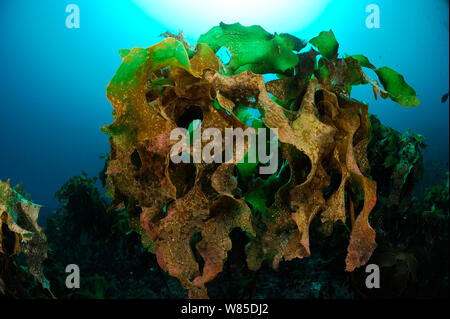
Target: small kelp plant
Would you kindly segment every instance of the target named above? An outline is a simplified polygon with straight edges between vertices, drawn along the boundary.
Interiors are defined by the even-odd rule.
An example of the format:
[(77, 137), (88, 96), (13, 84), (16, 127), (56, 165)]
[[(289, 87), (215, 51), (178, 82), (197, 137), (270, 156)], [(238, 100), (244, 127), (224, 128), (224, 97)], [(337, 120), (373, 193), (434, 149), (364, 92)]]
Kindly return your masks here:
[(24, 192), (23, 187), (19, 184), (12, 188), (9, 180), (5, 182), (0, 181), (0, 295), (14, 295), (15, 290), (16, 279), (10, 272), (14, 268), (12, 258), (19, 253), (24, 253), (26, 260), (26, 272), (34, 276), (49, 293), (51, 296), (50, 285), (43, 272), (43, 263), (47, 256), (47, 245), (45, 235), (37, 222), (39, 213), (41, 206), (32, 202), (28, 194)]
[[(141, 235), (143, 244), (156, 254), (160, 267), (179, 280), (191, 298), (207, 298), (206, 284), (220, 273), (232, 247), (230, 232), (237, 227), (247, 234), (250, 243), (245, 247), (248, 269), (257, 271), (264, 261), (276, 269), (281, 261), (310, 256), (309, 227), (315, 216), (321, 220), (320, 231), (330, 235), (336, 222), (348, 223), (351, 232), (345, 268), (350, 272), (366, 263), (376, 247), (375, 232), (369, 224), (369, 215), (376, 202), (376, 184), (371, 178), (366, 151), (371, 132), (367, 105), (349, 97), (353, 85), (370, 84), (375, 95), (390, 99), (404, 106), (417, 106), (419, 102), (414, 91), (397, 72), (387, 67), (375, 68), (363, 54), (338, 57), (338, 44), (332, 31), (323, 32), (309, 41), (313, 48), (306, 50), (307, 42), (288, 34), (270, 34), (259, 26), (244, 27), (238, 23), (229, 25), (223, 23), (200, 36), (196, 47), (191, 47), (182, 37), (166, 34), (167, 38), (152, 47), (118, 51), (123, 61), (107, 88), (107, 96), (113, 105), (115, 122), (101, 129), (110, 136), (111, 151), (107, 169), (107, 190), (112, 199), (111, 207), (125, 205), (131, 226)], [(199, 129), (218, 128), (224, 137), (225, 128), (277, 128), (279, 168), (273, 175), (258, 175), (260, 163), (251, 163), (246, 156), (228, 163), (173, 163), (170, 159), (170, 150), (174, 142), (170, 140), (170, 132), (177, 127), (185, 127), (195, 137)], [(226, 47), (231, 57), (227, 64), (220, 60), (216, 53)], [(378, 76), (379, 82), (370, 78), (363, 72), (363, 68), (373, 69)], [(265, 83), (263, 74), (276, 74), (278, 78)], [(252, 146), (246, 141), (246, 152)]]

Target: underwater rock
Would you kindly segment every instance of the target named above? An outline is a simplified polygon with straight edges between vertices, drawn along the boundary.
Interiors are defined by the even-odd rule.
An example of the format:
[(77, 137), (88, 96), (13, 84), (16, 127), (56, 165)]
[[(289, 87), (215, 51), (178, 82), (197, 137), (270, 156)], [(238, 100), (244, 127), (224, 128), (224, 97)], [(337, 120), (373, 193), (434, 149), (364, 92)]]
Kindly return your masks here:
[[(333, 230), (333, 223), (350, 221), (351, 233), (347, 250), (346, 270), (350, 272), (368, 262), (376, 246), (374, 229), (369, 225), (369, 215), (376, 203), (376, 182), (371, 178), (367, 152), (371, 129), (367, 105), (350, 98), (351, 86), (361, 84), (371, 84), (376, 97), (390, 98), (403, 106), (417, 106), (419, 102), (414, 91), (396, 71), (386, 67), (376, 69), (365, 56), (359, 55), (338, 58), (338, 44), (332, 31), (324, 32), (309, 42), (319, 50), (311, 49), (308, 53), (296, 54), (307, 42), (287, 34), (269, 34), (259, 26), (245, 27), (239, 24), (226, 25), (222, 23), (201, 36), (194, 52), (188, 52), (189, 45), (171, 36), (151, 47), (121, 51), (122, 63), (107, 88), (107, 95), (114, 109), (114, 123), (101, 129), (110, 136), (111, 150), (106, 172), (107, 194), (114, 198), (110, 208), (125, 204), (133, 229), (141, 235), (144, 245), (155, 254), (161, 268), (178, 279), (191, 298), (207, 298), (206, 285), (220, 273), (232, 247), (229, 236), (233, 229), (239, 228), (247, 235), (249, 242), (246, 252), (249, 270), (258, 270), (265, 261), (276, 270), (281, 261), (310, 256), (310, 224), (318, 217), (329, 235)], [(255, 164), (233, 158), (231, 164), (202, 163), (178, 165), (170, 162), (170, 150), (174, 143), (169, 137), (172, 130), (180, 125), (194, 134), (193, 121), (201, 121), (201, 129), (216, 128), (224, 135), (225, 128), (262, 127), (276, 129), (281, 157), (279, 170), (269, 177), (258, 174)], [(223, 46), (231, 52), (231, 61), (225, 65), (214, 55)], [(384, 89), (364, 74), (362, 67), (374, 68)], [(279, 79), (265, 84), (262, 74), (277, 73)], [(190, 241), (199, 234), (200, 239), (193, 248)], [(314, 59), (320, 53), (321, 57), (317, 66)], [(244, 150), (249, 151), (248, 139)], [(188, 154), (194, 156), (190, 147)]]

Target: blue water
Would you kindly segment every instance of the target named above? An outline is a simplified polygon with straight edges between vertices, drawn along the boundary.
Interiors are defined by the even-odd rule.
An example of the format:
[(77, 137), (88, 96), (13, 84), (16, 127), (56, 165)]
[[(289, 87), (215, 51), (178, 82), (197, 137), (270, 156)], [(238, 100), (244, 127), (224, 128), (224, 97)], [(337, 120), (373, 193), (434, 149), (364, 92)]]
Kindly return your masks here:
[[(108, 138), (98, 128), (113, 121), (111, 105), (106, 98), (105, 89), (121, 61), (117, 53), (119, 48), (148, 47), (162, 40), (157, 36), (168, 29), (175, 33), (184, 25), (163, 26), (150, 17), (131, 1), (98, 1), (86, 0), (58, 1), (0, 0), (0, 66), (1, 70), (0, 101), (0, 180), (11, 178), (12, 184), (23, 183), (35, 202), (42, 204), (41, 219), (59, 206), (53, 195), (67, 179), (83, 170), (93, 177), (102, 169), (104, 162), (98, 157), (109, 152)], [(323, 30), (333, 29), (340, 44), (340, 53), (365, 54), (375, 66), (390, 66), (402, 74), (410, 85), (415, 88), (422, 103), (419, 107), (407, 109), (389, 100), (375, 101), (370, 86), (354, 87), (353, 97), (369, 102), (371, 113), (377, 114), (383, 123), (403, 132), (409, 129), (425, 136), (428, 147), (424, 152), (426, 163), (426, 180), (437, 182), (439, 170), (448, 169), (449, 146), (449, 104), (441, 104), (441, 96), (449, 90), (449, 38), (448, 2), (443, 0), (376, 1), (332, 0), (322, 15), (310, 27), (290, 33), (308, 40)], [(367, 29), (365, 7), (375, 2), (381, 9), (381, 29)], [(65, 25), (67, 14), (64, 9), (71, 2), (80, 7), (81, 29), (68, 29)], [(194, 44), (199, 34), (186, 34), (188, 41)], [(285, 32), (282, 22), (277, 29), (268, 32)]]

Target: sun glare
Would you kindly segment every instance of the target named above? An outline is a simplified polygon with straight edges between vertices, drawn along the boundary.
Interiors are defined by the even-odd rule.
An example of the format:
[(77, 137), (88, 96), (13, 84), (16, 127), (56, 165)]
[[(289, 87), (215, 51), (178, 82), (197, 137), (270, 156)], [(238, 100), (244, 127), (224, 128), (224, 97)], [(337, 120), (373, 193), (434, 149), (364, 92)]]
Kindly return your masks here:
[(145, 0), (133, 0), (141, 8), (151, 17), (159, 22), (172, 31), (183, 30), (187, 36), (195, 38), (221, 22), (228, 23), (239, 22), (244, 25), (260, 25), (271, 33), (276, 32), (296, 32), (306, 27), (314, 21), (324, 10), (330, 0), (188, 0), (170, 0), (158, 1), (156, 6), (155, 1)]

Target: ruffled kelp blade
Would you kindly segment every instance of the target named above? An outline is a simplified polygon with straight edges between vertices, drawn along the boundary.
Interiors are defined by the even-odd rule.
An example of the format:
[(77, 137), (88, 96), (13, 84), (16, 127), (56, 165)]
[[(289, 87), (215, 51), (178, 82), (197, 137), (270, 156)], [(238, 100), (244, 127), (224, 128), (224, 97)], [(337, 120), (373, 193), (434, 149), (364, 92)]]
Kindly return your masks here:
[(377, 68), (372, 64), (370, 62), (368, 58), (363, 55), (352, 55), (350, 56), (346, 56), (357, 60), (361, 67), (365, 67), (374, 70), (384, 88), (389, 94), (388, 96), (394, 101), (398, 103), (403, 106), (409, 107), (416, 106), (420, 105), (420, 101), (417, 97), (415, 90), (407, 84), (403, 76), (396, 71), (388, 67)]
[(313, 45), (318, 48), (320, 54), (328, 59), (333, 59), (337, 58), (338, 53), (339, 45), (332, 30), (328, 31), (323, 31), (316, 37), (310, 40), (309, 42)]
[[(122, 63), (107, 88), (107, 95), (113, 106), (115, 121), (102, 129), (111, 136), (111, 154), (107, 169), (108, 194), (114, 196), (111, 206), (125, 204), (133, 227), (140, 235), (144, 245), (155, 254), (161, 268), (177, 278), (192, 298), (207, 298), (206, 284), (215, 278), (222, 270), (231, 246), (230, 233), (234, 228), (241, 228), (249, 238), (246, 254), (249, 270), (258, 270), (265, 261), (276, 269), (281, 261), (311, 256), (309, 232), (315, 218), (319, 218), (328, 235), (333, 231), (333, 224), (338, 221), (345, 223), (349, 214), (353, 223), (346, 258), (346, 270), (351, 271), (367, 263), (375, 248), (375, 232), (369, 224), (369, 215), (376, 203), (376, 184), (371, 180), (366, 148), (370, 137), (370, 124), (367, 105), (350, 98), (351, 86), (371, 83), (375, 92), (408, 106), (418, 103), (415, 93), (395, 71), (384, 68), (376, 69), (363, 54), (338, 58), (339, 45), (332, 31), (324, 32), (310, 41), (318, 50), (297, 54), (305, 45), (304, 41), (287, 34), (270, 34), (260, 27), (222, 23), (200, 36), (195, 52), (188, 54), (182, 41), (170, 37), (151, 47), (120, 51)], [(203, 148), (207, 143), (200, 138), (200, 129), (216, 128), (222, 133), (220, 145), (225, 145), (225, 129), (269, 128), (277, 129), (276, 138), (282, 158), (276, 174), (264, 179), (258, 173), (262, 166), (259, 151), (255, 162), (248, 161), (253, 147), (247, 140), (241, 157), (224, 164), (199, 162), (174, 164), (171, 160), (170, 132), (177, 126), (184, 126)], [(331, 183), (330, 171), (341, 176), (340, 186), (328, 198), (323, 195)], [(215, 53), (224, 46), (232, 54), (229, 64), (221, 65)], [(375, 69), (386, 91), (364, 74), (362, 67)], [(348, 189), (357, 190), (360, 212), (347, 209), (352, 197)], [(277, 73), (280, 79), (266, 83), (262, 74)], [(194, 151), (188, 148), (186, 158), (194, 158)], [(192, 248), (191, 241), (201, 235), (201, 240)], [(205, 264), (202, 270), (198, 261), (199, 253)], [(322, 55), (317, 65), (316, 57)]]
[(375, 70), (383, 86), (389, 93), (389, 97), (396, 102), (404, 106), (410, 107), (413, 106), (419, 106), (420, 102), (416, 95), (416, 93), (414, 89), (406, 83), (403, 76), (394, 70), (388, 67), (382, 67)]
[[(347, 87), (347, 91), (351, 92), (351, 86), (370, 83), (374, 87), (375, 98), (380, 91), (382, 98), (388, 97), (403, 106), (409, 107), (414, 106), (418, 106), (420, 102), (414, 89), (406, 83), (403, 76), (394, 70), (388, 67), (377, 68), (372, 64), (366, 56), (360, 54), (356, 55), (345, 55), (344, 59), (338, 58), (338, 54), (339, 44), (336, 39), (332, 30), (328, 32), (324, 31), (309, 41), (327, 61), (319, 60), (318, 70), (321, 77), (326, 78), (333, 77), (330, 81), (337, 78), (340, 83)], [(362, 71), (361, 67), (365, 67), (374, 70), (383, 86), (386, 91), (384, 91), (379, 87), (377, 82), (371, 79)], [(342, 83), (342, 79), (345, 79), (345, 83)], [(359, 64), (354, 64), (355, 60)]]
[(231, 54), (231, 59), (228, 68), (232, 74), (240, 73), (246, 70), (250, 70), (255, 73), (263, 74), (268, 73), (283, 73), (289, 69), (293, 68), (298, 62), (298, 56), (291, 51), (299, 51), (307, 44), (298, 38), (288, 34), (271, 34), (258, 25), (246, 27), (238, 23), (230, 24), (221, 23), (199, 37), (198, 42), (208, 44), (215, 53), (222, 47), (227, 48)]
[(117, 144), (125, 148), (136, 140), (145, 140), (151, 138), (167, 128), (167, 123), (156, 111), (147, 105), (145, 86), (149, 75), (156, 71), (166, 67), (177, 67), (192, 73), (188, 56), (183, 44), (173, 38), (168, 38), (153, 46), (148, 48), (135, 48), (128, 52), (124, 50), (120, 52), (123, 61), (107, 88), (107, 95), (114, 108), (115, 122), (108, 126), (104, 126), (101, 130), (116, 140)]
[(374, 67), (370, 62), (368, 58), (363, 55), (350, 55), (345, 54), (346, 59), (347, 58), (350, 57), (357, 60), (359, 63), (361, 67), (372, 68), (370, 69), (375, 69), (375, 65)]

